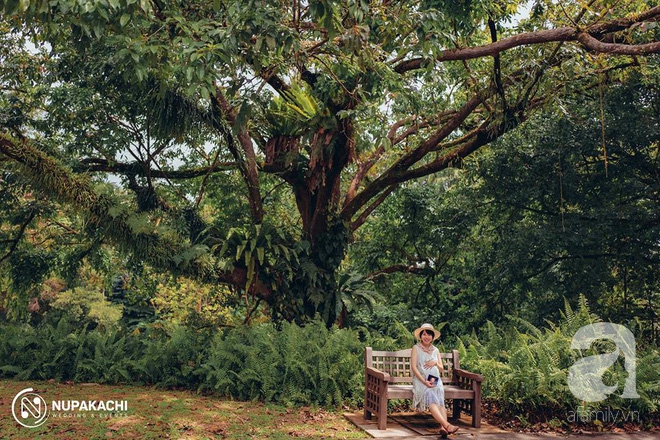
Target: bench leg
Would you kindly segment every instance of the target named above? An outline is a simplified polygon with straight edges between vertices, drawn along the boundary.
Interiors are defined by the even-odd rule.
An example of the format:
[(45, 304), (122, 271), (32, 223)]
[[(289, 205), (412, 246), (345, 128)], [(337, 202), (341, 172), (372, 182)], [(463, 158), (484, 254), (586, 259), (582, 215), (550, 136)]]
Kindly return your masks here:
[(481, 382), (474, 382), (475, 397), (473, 401), (472, 410), (472, 418), (473, 416), (472, 425), (473, 427), (478, 428), (481, 426)]
[(378, 420), (378, 429), (381, 430), (386, 430), (387, 419), (387, 415), (386, 413), (383, 415), (379, 415)]
[(387, 419), (388, 400), (386, 399), (382, 399), (380, 403), (380, 405), (378, 409), (378, 429), (380, 430), (384, 430), (386, 429)]
[(454, 399), (453, 402), (453, 409), (452, 418), (455, 419), (459, 419), (461, 410), (460, 407), (460, 402), (458, 399)]
[(371, 411), (370, 411), (365, 408), (363, 418), (366, 420), (371, 420), (372, 416), (372, 415)]
[(473, 405), (472, 412), (473, 410), (472, 419), (472, 426), (476, 428), (480, 428), (481, 426), (481, 406), (479, 402), (474, 402)]

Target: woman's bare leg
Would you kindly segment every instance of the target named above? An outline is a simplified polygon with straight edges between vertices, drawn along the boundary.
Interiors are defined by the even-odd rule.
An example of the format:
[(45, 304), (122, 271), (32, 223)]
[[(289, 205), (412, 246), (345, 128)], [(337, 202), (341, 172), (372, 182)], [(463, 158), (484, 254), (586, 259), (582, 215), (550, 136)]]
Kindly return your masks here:
[(443, 404), (442, 406), (436, 404), (432, 404), (428, 407), (430, 412), (434, 418), (442, 427), (446, 429), (450, 425), (447, 419), (447, 414), (446, 409)]
[(429, 410), (434, 418), (441, 426), (444, 429), (450, 434), (455, 433), (459, 428), (449, 423), (447, 417), (447, 413), (446, 408), (442, 405), (432, 404), (429, 406)]

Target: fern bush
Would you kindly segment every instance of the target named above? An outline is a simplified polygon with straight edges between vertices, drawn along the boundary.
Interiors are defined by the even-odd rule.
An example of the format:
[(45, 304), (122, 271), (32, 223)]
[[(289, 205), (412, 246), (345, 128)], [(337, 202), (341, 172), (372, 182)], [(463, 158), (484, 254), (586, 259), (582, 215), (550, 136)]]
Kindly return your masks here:
[(153, 324), (128, 333), (117, 330), (73, 328), (67, 319), (61, 319), (57, 325), (47, 323), (38, 327), (24, 326), (3, 326), (0, 330), (0, 377), (28, 380), (48, 380), (108, 383), (138, 383), (164, 387), (181, 387), (208, 391), (239, 400), (262, 400), (294, 405), (311, 405), (335, 406), (349, 401), (358, 404), (363, 391), (362, 345), (356, 332), (348, 330), (328, 329), (320, 320), (301, 327), (294, 324), (283, 324), (279, 329), (270, 324), (247, 326), (221, 331), (201, 331), (178, 325)]
[(156, 322), (156, 325), (149, 326), (142, 332), (133, 332), (130, 337), (135, 340), (132, 346), (134, 347), (128, 355), (133, 356), (133, 361), (131, 365), (133, 372), (132, 377), (134, 381), (161, 387), (175, 387), (196, 388), (198, 381), (195, 372), (203, 360), (206, 353), (206, 347), (210, 338), (208, 332), (201, 332), (177, 325), (168, 328)]
[(361, 362), (363, 348), (354, 332), (346, 330), (327, 329), (322, 322), (314, 322), (302, 327), (292, 324), (285, 324), (278, 330), (271, 324), (264, 324), (253, 327), (242, 327), (215, 336), (210, 346), (208, 359), (198, 370), (204, 377), (200, 387), (243, 400), (262, 400), (294, 405), (320, 404), (325, 406), (338, 405), (349, 399), (355, 399), (363, 380)]
[(133, 365), (133, 357), (135, 341), (116, 331), (107, 332), (93, 331), (80, 338), (80, 343), (75, 353), (73, 380), (78, 382), (119, 383), (127, 383), (132, 381), (131, 369)]
[[(598, 344), (583, 354), (571, 348), (572, 337), (580, 327), (600, 321), (597, 317), (590, 313), (586, 300), (582, 297), (579, 309), (573, 310), (567, 303), (559, 324), (548, 323), (546, 328), (540, 329), (518, 318), (510, 317), (511, 326), (507, 328), (497, 328), (489, 322), (479, 337), (474, 335), (458, 339), (458, 347), (461, 354), (463, 367), (484, 375), (483, 391), (485, 399), (496, 402), (503, 416), (510, 418), (517, 418), (524, 422), (556, 420), (567, 420), (567, 415), (580, 411), (584, 413), (608, 410), (630, 413), (635, 412), (650, 421), (652, 414), (657, 413), (660, 402), (660, 373), (658, 369), (660, 354), (657, 349), (649, 348), (637, 351), (637, 387), (640, 399), (622, 399), (616, 392), (601, 402), (582, 402), (573, 395), (568, 386), (567, 378), (570, 367), (583, 356), (600, 354)], [(604, 375), (603, 380), (607, 385), (624, 383), (628, 373), (620, 359)]]
[[(67, 319), (61, 319), (57, 324), (45, 323), (39, 326), (0, 325), (0, 377), (24, 380), (73, 380), (79, 382), (126, 383), (185, 388), (212, 393), (237, 400), (257, 400), (289, 405), (311, 405), (334, 406), (346, 403), (356, 406), (361, 405), (364, 391), (363, 351), (366, 345), (379, 349), (398, 349), (413, 345), (411, 333), (397, 323), (387, 334), (362, 327), (352, 330), (329, 328), (320, 320), (301, 326), (285, 323), (278, 327), (269, 323), (227, 329), (202, 331), (175, 324), (153, 323), (131, 330), (96, 328), (90, 330), (73, 326)], [(555, 419), (564, 420), (572, 410), (595, 411), (606, 408), (616, 411), (636, 412), (642, 420), (653, 420), (658, 414), (660, 401), (660, 352), (652, 347), (637, 349), (637, 389), (640, 399), (624, 399), (613, 393), (606, 401), (591, 404), (578, 401), (567, 386), (567, 371), (582, 356), (595, 354), (594, 350), (581, 353), (570, 348), (573, 335), (580, 327), (597, 321), (584, 300), (576, 311), (567, 305), (559, 323), (539, 328), (517, 318), (511, 318), (511, 326), (503, 329), (488, 323), (479, 334), (458, 338), (463, 368), (484, 374), (483, 390), (486, 401), (495, 401), (503, 416), (531, 422)], [(628, 374), (619, 359), (603, 378), (608, 383), (623, 384)]]
[(271, 393), (269, 383), (277, 378), (268, 377), (268, 371), (276, 371), (281, 362), (280, 354), (276, 352), (272, 339), (274, 335), (274, 330), (269, 331), (268, 326), (257, 326), (253, 328), (243, 327), (230, 331), (225, 334), (217, 333), (211, 342), (207, 359), (200, 367), (198, 371), (203, 377), (199, 388), (213, 390), (220, 394), (234, 397), (240, 400), (250, 400), (262, 398), (266, 400), (272, 400), (276, 397)]
[(47, 324), (35, 329), (27, 325), (15, 327), (11, 326), (4, 326), (1, 331), (2, 337), (0, 345), (0, 357), (3, 361), (0, 367), (0, 371), (4, 377), (13, 377), (19, 380), (26, 380), (31, 379), (44, 380), (53, 378), (57, 380), (67, 380), (71, 378), (71, 373), (75, 368), (75, 354), (84, 330), (72, 328), (66, 320), (62, 319), (57, 325)]

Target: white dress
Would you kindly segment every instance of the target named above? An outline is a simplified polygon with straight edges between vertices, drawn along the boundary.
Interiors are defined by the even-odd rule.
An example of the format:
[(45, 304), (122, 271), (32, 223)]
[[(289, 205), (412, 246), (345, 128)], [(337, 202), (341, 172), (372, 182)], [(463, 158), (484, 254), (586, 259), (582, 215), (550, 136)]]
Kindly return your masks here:
[[(434, 403), (440, 405), (444, 405), (444, 387), (440, 378), (436, 387), (430, 388), (418, 379), (416, 375), (413, 375), (413, 407), (419, 411), (427, 411), (429, 406)], [(425, 379), (429, 374), (441, 378), (437, 365), (427, 369), (424, 368), (424, 364), (430, 360), (438, 361), (438, 349), (434, 346), (431, 353), (427, 353), (420, 348), (417, 343), (412, 349), (417, 351), (417, 369)]]

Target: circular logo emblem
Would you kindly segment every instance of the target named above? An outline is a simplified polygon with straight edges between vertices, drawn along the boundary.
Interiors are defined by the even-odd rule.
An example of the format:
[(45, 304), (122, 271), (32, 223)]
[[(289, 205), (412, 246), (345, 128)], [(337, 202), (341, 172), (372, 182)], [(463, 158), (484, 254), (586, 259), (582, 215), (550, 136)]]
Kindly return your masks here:
[(32, 392), (33, 388), (27, 388), (17, 393), (12, 402), (12, 414), (15, 420), (21, 425), (28, 428), (35, 428), (43, 424), (47, 417), (48, 408), (45, 400), (37, 394)]

